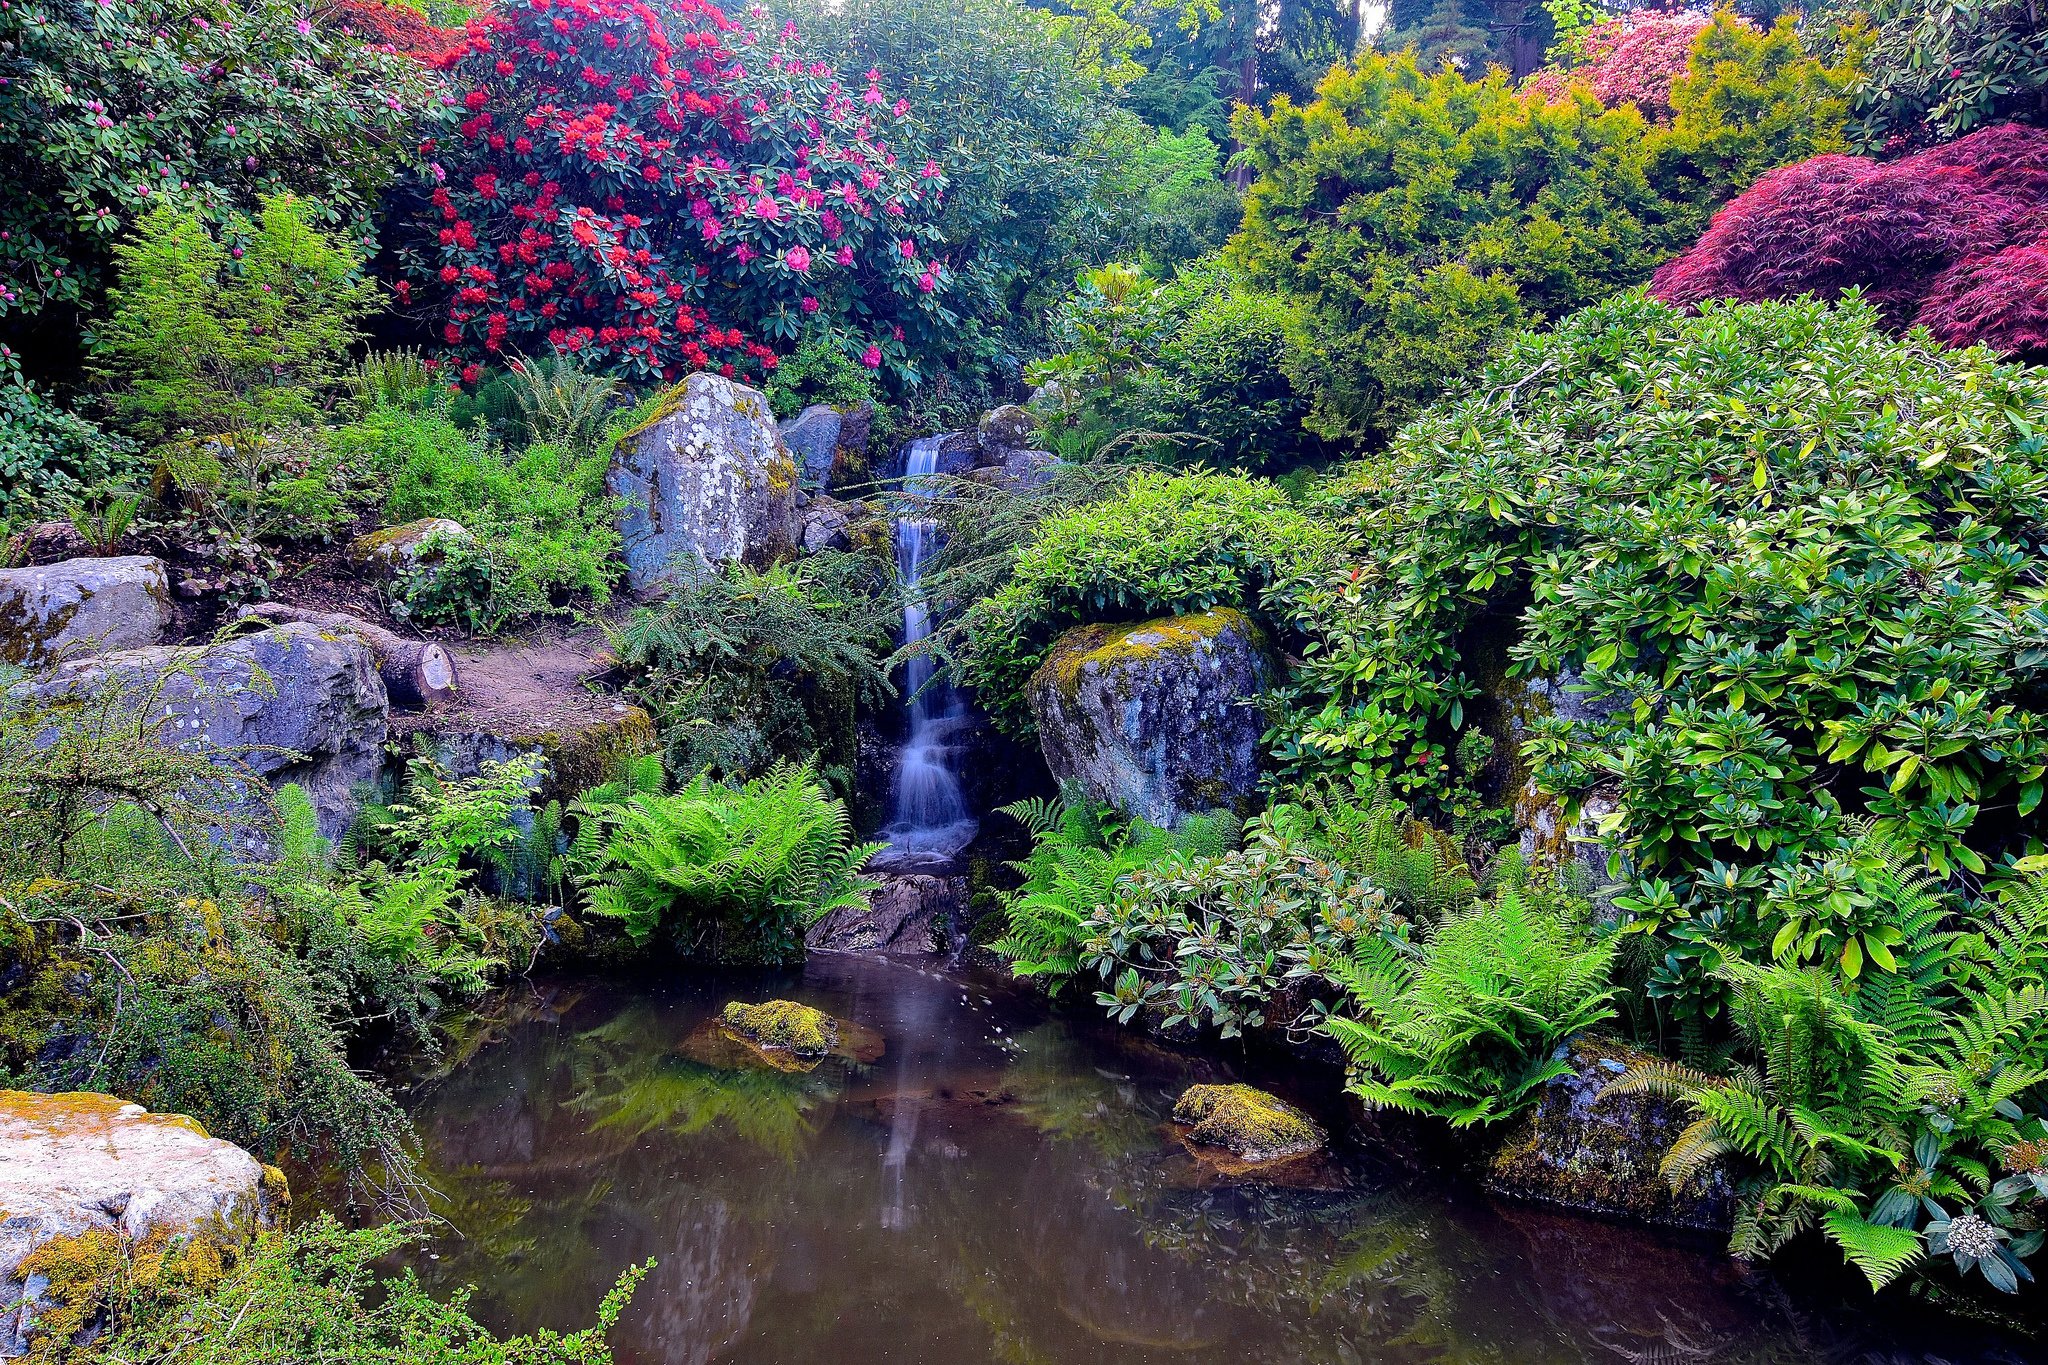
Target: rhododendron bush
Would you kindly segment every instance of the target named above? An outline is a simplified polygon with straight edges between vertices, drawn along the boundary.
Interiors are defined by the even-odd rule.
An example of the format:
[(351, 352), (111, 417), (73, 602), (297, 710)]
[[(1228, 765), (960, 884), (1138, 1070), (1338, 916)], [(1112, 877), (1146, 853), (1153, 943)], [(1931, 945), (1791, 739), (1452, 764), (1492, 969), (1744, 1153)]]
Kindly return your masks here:
[(1698, 13), (1665, 13), (1641, 11), (1590, 28), (1580, 40), (1582, 58), (1567, 68), (1548, 67), (1531, 75), (1521, 88), (1552, 100), (1563, 100), (1570, 86), (1583, 83), (1604, 106), (1615, 107), (1630, 102), (1651, 120), (1668, 120), (1672, 115), (1671, 94), (1674, 82), (1687, 73), (1689, 56), (1695, 39), (1710, 21)]
[(1652, 292), (1669, 303), (1691, 304), (1715, 297), (1752, 301), (1861, 289), (1895, 330), (1920, 323), (1950, 346), (1983, 342), (2011, 355), (2048, 350), (2048, 131), (2007, 123), (1890, 163), (1839, 155), (1822, 156), (1772, 172), (1718, 213), (1699, 244), (1657, 271)]
[(50, 303), (90, 303), (116, 237), (159, 203), (196, 207), (215, 225), (269, 195), (292, 192), (311, 205), (324, 226), (346, 225), (358, 242), (369, 238), (369, 213), (402, 157), (417, 147), (420, 115), (433, 110), (430, 72), (403, 56), (371, 46), (286, 4), (245, 5), (209, 0), (19, 0), (0, 7), (0, 163), (7, 175), (0, 201), (0, 313), (34, 313)]
[(829, 336), (863, 365), (908, 381), (955, 320), (943, 301), (949, 277), (934, 222), (945, 181), (938, 164), (898, 157), (911, 109), (868, 76), (845, 79), (805, 54), (793, 26), (774, 33), (758, 10), (739, 24), (703, 0), (670, 0), (659, 9), (636, 0), (512, 0), (470, 24), (463, 49), (444, 64), (461, 122), (451, 135), (425, 150), (434, 160), (400, 240), (401, 302), (424, 313), (470, 380), (497, 357), (559, 350), (631, 379), (675, 378), (695, 368), (756, 374), (803, 336)]

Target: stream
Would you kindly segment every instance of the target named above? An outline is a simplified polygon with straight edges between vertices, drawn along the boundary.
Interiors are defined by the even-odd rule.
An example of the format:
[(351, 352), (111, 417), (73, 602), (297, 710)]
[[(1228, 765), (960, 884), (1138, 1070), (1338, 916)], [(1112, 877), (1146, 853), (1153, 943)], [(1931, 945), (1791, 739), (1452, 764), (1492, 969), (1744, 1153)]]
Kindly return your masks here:
[[(1888, 1298), (1881, 1313), (1839, 1280), (1789, 1288), (1766, 1274), (1744, 1277), (1711, 1240), (1686, 1238), (1492, 1201), (1421, 1160), (1395, 1161), (1392, 1141), (1351, 1136), (1289, 1188), (1245, 1188), (1191, 1157), (1165, 1122), (1186, 1083), (1243, 1077), (1293, 1097), (1343, 1134), (1329, 1075), (1249, 1073), (1226, 1056), (1172, 1050), (1106, 1024), (1084, 1003), (1060, 1010), (1005, 981), (918, 964), (819, 953), (799, 974), (671, 973), (656, 979), (524, 984), (505, 993), (497, 1013), (405, 1091), (451, 1231), (416, 1262), (436, 1292), (476, 1284), (475, 1314), (500, 1331), (583, 1325), (622, 1269), (658, 1259), (612, 1338), (622, 1365), (924, 1365), (1248, 1362), (1882, 1362), (1886, 1365), (2005, 1365), (2041, 1357), (2034, 1346)], [(703, 1047), (707, 1024), (727, 999), (796, 998), (873, 1032), (856, 1060), (832, 1058), (808, 1073), (742, 1065)]]

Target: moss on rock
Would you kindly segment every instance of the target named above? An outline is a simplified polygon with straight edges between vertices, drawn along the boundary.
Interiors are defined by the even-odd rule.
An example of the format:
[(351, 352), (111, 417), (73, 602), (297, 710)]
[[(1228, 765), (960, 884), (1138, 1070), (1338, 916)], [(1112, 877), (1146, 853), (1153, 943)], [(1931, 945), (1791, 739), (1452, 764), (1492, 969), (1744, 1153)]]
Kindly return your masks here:
[(785, 1050), (801, 1056), (823, 1056), (831, 1050), (837, 1034), (837, 1024), (831, 1017), (816, 1009), (786, 1000), (774, 1000), (752, 1005), (736, 1001), (726, 1004), (720, 1016), (725, 1027), (745, 1037), (764, 1049)]
[(1247, 1161), (1277, 1161), (1319, 1149), (1327, 1141), (1323, 1130), (1299, 1109), (1259, 1089), (1244, 1084), (1192, 1085), (1175, 1105), (1174, 1121), (1189, 1127), (1188, 1139), (1197, 1144), (1222, 1148)]

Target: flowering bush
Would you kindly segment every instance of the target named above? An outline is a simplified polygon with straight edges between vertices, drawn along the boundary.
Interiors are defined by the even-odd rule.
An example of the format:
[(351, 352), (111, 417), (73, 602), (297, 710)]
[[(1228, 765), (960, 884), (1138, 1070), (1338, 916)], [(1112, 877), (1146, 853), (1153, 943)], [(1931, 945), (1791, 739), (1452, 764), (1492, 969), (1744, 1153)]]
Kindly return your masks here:
[(1858, 138), (1868, 148), (1894, 150), (1905, 145), (1954, 137), (2005, 119), (2048, 124), (2048, 29), (2036, 0), (1869, 0), (1862, 7), (1876, 26), (1876, 42), (1856, 102)]
[(1688, 57), (1695, 40), (1710, 20), (1696, 13), (1665, 13), (1638, 11), (1590, 28), (1579, 40), (1581, 57), (1568, 67), (1549, 66), (1531, 75), (1522, 85), (1523, 91), (1561, 102), (1572, 84), (1584, 84), (1607, 108), (1632, 103), (1648, 118), (1663, 122), (1672, 116), (1671, 93), (1674, 82), (1687, 73)]
[(433, 63), (455, 55), (467, 40), (463, 29), (439, 27), (426, 14), (400, 3), (388, 3), (384, 0), (316, 0), (316, 22), (356, 39), (382, 47), (387, 47), (422, 62)]
[(2048, 345), (2048, 131), (2009, 124), (1981, 130), (1955, 142), (1889, 163), (1842, 155), (1821, 156), (1771, 173), (1717, 214), (1700, 243), (1656, 272), (1651, 292), (1668, 302), (1691, 305), (1710, 298), (1781, 299), (1809, 292), (1828, 298), (1859, 287), (1895, 330), (1922, 323), (1946, 344), (1959, 346), (1981, 341), (2007, 353), (2033, 353)]
[(434, 159), (403, 241), (401, 298), (426, 311), (471, 380), (489, 357), (548, 349), (577, 353), (633, 379), (670, 379), (704, 367), (730, 374), (774, 367), (774, 344), (827, 333), (871, 371), (886, 365), (905, 382), (916, 378), (910, 357), (953, 321), (942, 301), (949, 277), (932, 223), (945, 182), (935, 161), (912, 166), (890, 149), (909, 118), (909, 104), (884, 94), (873, 74), (850, 88), (801, 51), (793, 26), (773, 36), (730, 20), (705, 0), (677, 0), (659, 12), (640, 0), (514, 0), (469, 25), (465, 47), (444, 66), (461, 116), (455, 136), (424, 150)]
[(108, 246), (147, 210), (166, 201), (201, 212), (214, 227), (266, 195), (294, 192), (330, 227), (345, 224), (356, 241), (369, 246), (369, 215), (399, 156), (418, 144), (417, 119), (430, 105), (431, 76), (418, 63), (312, 22), (291, 5), (242, 5), (223, 0), (31, 0), (0, 7), (0, 165), (7, 166), (8, 192), (0, 197), (0, 315), (90, 301), (108, 261)]

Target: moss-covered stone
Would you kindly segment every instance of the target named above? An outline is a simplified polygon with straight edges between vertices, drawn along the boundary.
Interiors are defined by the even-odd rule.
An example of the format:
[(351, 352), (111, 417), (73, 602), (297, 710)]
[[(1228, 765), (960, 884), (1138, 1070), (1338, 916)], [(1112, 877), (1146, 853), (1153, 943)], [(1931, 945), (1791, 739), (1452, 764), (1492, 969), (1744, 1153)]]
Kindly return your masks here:
[(787, 1051), (800, 1056), (822, 1056), (830, 1052), (837, 1035), (837, 1024), (831, 1017), (816, 1009), (786, 1000), (773, 1000), (752, 1005), (736, 1001), (727, 1004), (721, 1014), (722, 1025), (765, 1049)]
[(1257, 1162), (1282, 1160), (1317, 1150), (1327, 1141), (1322, 1129), (1297, 1108), (1257, 1088), (1241, 1084), (1193, 1085), (1176, 1102), (1174, 1121), (1189, 1127), (1188, 1140), (1197, 1144), (1222, 1148), (1244, 1160)]

